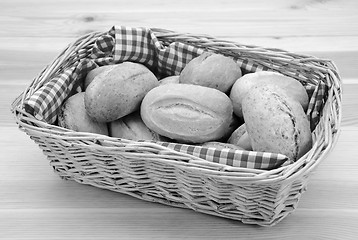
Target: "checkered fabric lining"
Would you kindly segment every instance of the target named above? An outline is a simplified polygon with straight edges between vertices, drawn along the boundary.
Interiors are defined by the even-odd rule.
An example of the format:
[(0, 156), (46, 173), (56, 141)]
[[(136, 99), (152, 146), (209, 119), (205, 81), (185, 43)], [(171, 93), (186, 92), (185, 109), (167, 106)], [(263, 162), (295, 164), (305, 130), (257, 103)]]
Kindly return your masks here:
[[(151, 30), (146, 28), (129, 28), (131, 27), (114, 26), (108, 33), (103, 35), (96, 40), (88, 57), (81, 60), (51, 79), (27, 99), (24, 103), (25, 110), (38, 119), (51, 124), (55, 123), (59, 109), (64, 100), (76, 91), (81, 85), (83, 79), (90, 70), (100, 66), (119, 63), (125, 61), (130, 61), (144, 64), (156, 74), (158, 78), (173, 75), (178, 75), (187, 63), (192, 59), (203, 53), (205, 50), (179, 42), (174, 42), (166, 46), (162, 44)], [(255, 151), (225, 150), (219, 150), (183, 144), (169, 143), (159, 143), (157, 143), (175, 150), (191, 154), (213, 162), (221, 163), (232, 166), (260, 169), (271, 169), (279, 166), (288, 160), (286, 156), (280, 154), (253, 152)], [(325, 95), (327, 92), (326, 85), (322, 83), (316, 86), (307, 84), (306, 89), (311, 100), (307, 113), (313, 128), (319, 120), (319, 114), (324, 104)], [(253, 72), (257, 71), (268, 70), (248, 60), (238, 60), (244, 72)]]
[(57, 116), (61, 106), (65, 99), (77, 91), (82, 87), (82, 80), (89, 71), (97, 67), (114, 63), (112, 54), (114, 46), (114, 38), (109, 34), (99, 37), (93, 47), (89, 58), (82, 59), (71, 67), (64, 70), (64, 72), (52, 78), (27, 99), (24, 102), (24, 106), (25, 110), (39, 120), (52, 124), (56, 122)]
[(239, 150), (229, 149), (229, 148), (220, 150), (210, 147), (204, 147), (185, 144), (181, 144), (165, 142), (155, 142), (158, 144), (180, 152), (188, 153), (188, 154), (204, 159), (208, 161), (222, 164), (235, 167), (241, 167), (246, 168), (268, 170), (276, 168), (283, 165), (285, 162), (289, 162), (288, 158), (284, 155), (280, 154), (266, 152), (262, 152)]

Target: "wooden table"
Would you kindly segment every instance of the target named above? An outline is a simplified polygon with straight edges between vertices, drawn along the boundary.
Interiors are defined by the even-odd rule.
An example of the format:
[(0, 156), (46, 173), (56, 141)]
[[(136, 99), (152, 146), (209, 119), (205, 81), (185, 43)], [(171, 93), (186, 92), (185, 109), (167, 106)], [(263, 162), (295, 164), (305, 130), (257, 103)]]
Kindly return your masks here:
[[(355, 239), (358, 235), (358, 84), (358, 1), (286, 1), (282, 0), (260, 1), (222, 1), (206, 0), (165, 1), (161, 0), (141, 1), (137, 0), (125, 1), (58, 0), (54, 1), (26, 0), (1, 0), (0, 5), (0, 172), (0, 239), (175, 239)], [(10, 111), (10, 104), (40, 72), (66, 45), (85, 33), (96, 30), (107, 31), (114, 25), (157, 27), (175, 30), (180, 32), (205, 33), (221, 38), (249, 44), (280, 48), (295, 52), (311, 54), (323, 58), (332, 59), (337, 65), (343, 80), (343, 115), (341, 136), (335, 148), (314, 173), (296, 211), (274, 227), (264, 228), (198, 213), (191, 210), (180, 209), (142, 201), (129, 196), (63, 180), (54, 174), (42, 152), (24, 133), (18, 130)]]

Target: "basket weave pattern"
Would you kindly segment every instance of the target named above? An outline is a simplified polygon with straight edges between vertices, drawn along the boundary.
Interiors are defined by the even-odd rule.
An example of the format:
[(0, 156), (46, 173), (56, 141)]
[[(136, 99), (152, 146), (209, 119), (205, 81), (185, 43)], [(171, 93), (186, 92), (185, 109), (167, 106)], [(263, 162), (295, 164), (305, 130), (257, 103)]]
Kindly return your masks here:
[(153, 28), (151, 30), (157, 39), (166, 46), (176, 42), (208, 51), (212, 51), (243, 60), (247, 59), (264, 69), (275, 71), (295, 78), (303, 84), (324, 85), (327, 89), (323, 107), (320, 112), (311, 112), (318, 119), (313, 132), (313, 147), (309, 152), (294, 163), (270, 170), (265, 170), (226, 166), (222, 164), (206, 161), (198, 157), (171, 149), (155, 143), (133, 141), (108, 137), (96, 134), (77, 132), (62, 128), (37, 118), (24, 108), (24, 102), (48, 81), (72, 66), (82, 59), (90, 57), (92, 49), (97, 39), (103, 36), (107, 32), (96, 32), (80, 37), (57, 56), (13, 103), (12, 109), (20, 129), (26, 132), (39, 146), (47, 157), (51, 166), (60, 177), (101, 188), (127, 194), (137, 198), (177, 207), (189, 208), (199, 212), (237, 220), (246, 223), (268, 226), (275, 225), (296, 209), (301, 195), (306, 190), (309, 176), (334, 146), (338, 138), (341, 116), (341, 81), (335, 65), (330, 61), (309, 56), (291, 53), (283, 50), (258, 47), (221, 40), (209, 36), (178, 33), (166, 30)]

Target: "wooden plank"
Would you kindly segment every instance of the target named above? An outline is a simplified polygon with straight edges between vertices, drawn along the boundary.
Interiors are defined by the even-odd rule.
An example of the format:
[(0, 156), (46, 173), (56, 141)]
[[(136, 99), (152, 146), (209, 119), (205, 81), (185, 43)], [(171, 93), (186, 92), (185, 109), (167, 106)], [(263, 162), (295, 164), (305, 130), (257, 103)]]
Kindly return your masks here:
[[(338, 52), (345, 54), (349, 54), (349, 52), (358, 52), (358, 36), (275, 36), (247, 36), (241, 35), (237, 36), (228, 34), (224, 35), (215, 35), (213, 37), (234, 42), (245, 45), (254, 45), (269, 48), (278, 48), (293, 52), (304, 53), (314, 53), (327, 54)], [(43, 37), (45, 36), (34, 37), (24, 36), (26, 37), (5, 36), (0, 38), (0, 51), (4, 52), (5, 56), (11, 57), (11, 51), (20, 51), (26, 55), (32, 52), (36, 55), (44, 55), (45, 58), (50, 57), (48, 60), (52, 60), (58, 54), (69, 44), (75, 41), (80, 36), (66, 37), (59, 36), (57, 37)], [(93, 30), (104, 32), (108, 31), (113, 25), (113, 24)], [(205, 34), (205, 32), (200, 32), (201, 34)], [(168, 30), (172, 30), (170, 27)]]
[[(57, 12), (97, 12), (108, 11), (109, 13), (118, 11), (127, 12), (140, 12), (144, 11), (151, 12), (161, 11), (186, 12), (195, 12), (200, 11), (204, 12), (209, 10), (221, 13), (222, 12), (235, 11), (239, 10), (246, 11), (262, 10), (271, 11), (277, 10), (306, 11), (311, 11), (315, 10), (324, 12), (335, 11), (338, 13), (343, 12), (353, 13), (356, 9), (353, 7), (357, 6), (357, 2), (353, 0), (345, 0), (343, 5), (342, 1), (302, 1), (298, 2), (294, 0), (273, 0), (269, 2), (259, 0), (245, 1), (238, 1), (224, 0), (219, 3), (220, 8), (218, 8), (218, 2), (214, 0), (207, 0), (204, 5), (201, 0), (182, 0), (180, 5), (175, 1), (153, 0), (150, 2), (139, 0), (133, 0), (129, 2), (125, 0), (104, 0), (99, 3), (95, 2), (89, 3), (85, 0), (78, 0), (74, 2), (70, 0), (62, 0), (60, 1), (50, 0), (45, 3), (40, 0), (22, 1), (24, 0), (2, 0), (0, 5), (3, 12), (23, 16), (35, 15), (39, 13), (43, 15), (51, 15)], [(15, 6), (21, 3), (21, 7), (13, 11)], [(42, 12), (48, 9), (53, 11)], [(34, 4), (38, 7), (33, 8)], [(71, 8), (67, 7), (71, 4)]]
[[(181, 32), (187, 32), (196, 34), (203, 33), (215, 36), (237, 38), (241, 36), (248, 37), (272, 37), (276, 38), (285, 37), (301, 37), (308, 36), (312, 37), (323, 36), (329, 36), (333, 37), (342, 36), (356, 36), (357, 30), (357, 15), (340, 18), (333, 17), (347, 14), (332, 15), (336, 13), (327, 14), (327, 16), (316, 18), (317, 15), (322, 15), (322, 12), (305, 12), (301, 13), (295, 12), (270, 12), (264, 10), (262, 11), (237, 11), (227, 12), (223, 15), (215, 17), (216, 13), (204, 11), (186, 13), (188, 12), (179, 13), (170, 11), (149, 13), (145, 11), (141, 12), (123, 12), (88, 14), (77, 15), (73, 13), (64, 13), (51, 15), (51, 17), (27, 17), (3, 16), (0, 25), (2, 31), (0, 31), (0, 37), (27, 37), (31, 36), (38, 37), (46, 36), (55, 37), (76, 37), (92, 31), (105, 30), (114, 25), (121, 25), (137, 27), (153, 27), (169, 29)], [(146, 18), (142, 17), (152, 13), (156, 17)], [(16, 30), (17, 26), (22, 26), (24, 30), (20, 31)], [(285, 24), (276, 24), (281, 22), (285, 22)], [(336, 31), (331, 31), (333, 27)], [(6, 25), (2, 23), (6, 21)]]
[[(303, 3), (278, 1), (270, 5), (256, 1), (252, 4), (242, 1), (236, 5), (222, 3), (222, 8), (218, 9), (214, 1), (207, 2), (203, 5), (201, 1), (190, 1), (181, 2), (180, 6), (175, 2), (164, 3), (159, 1), (145, 3), (136, 1), (130, 3), (124, 2), (114, 4), (110, 1), (92, 5), (86, 4), (86, 12), (83, 7), (83, 1), (40, 4), (35, 1), (28, 1), (15, 11), (11, 8), (13, 4), (6, 1), (1, 3), (2, 14), (0, 24), (0, 37), (14, 36), (18, 37), (31, 36), (37, 37), (48, 36), (72, 37), (81, 35), (89, 31), (100, 29), (105, 29), (115, 24), (135, 26), (167, 28), (182, 32), (205, 33), (212, 35), (237, 37), (241, 36), (250, 37), (264, 36), (269, 37), (280, 37), (285, 36), (289, 37), (306, 36), (357, 36), (358, 23), (356, 14), (357, 2), (350, 1), (344, 9), (337, 2), (331, 1), (322, 4), (318, 1), (307, 1)], [(68, 4), (72, 6), (68, 11)], [(21, 32), (17, 29), (22, 26)]]
[(346, 84), (348, 85), (343, 85), (343, 89), (342, 110), (342, 115), (343, 113), (342, 122), (342, 127), (349, 126), (358, 126), (358, 115), (357, 111), (358, 103), (357, 93), (358, 89), (357, 88), (357, 84)]
[(278, 239), (355, 239), (358, 233), (357, 224), (358, 220), (357, 211), (327, 210), (316, 210), (312, 217), (312, 210), (298, 210), (278, 225), (266, 228), (248, 225), (244, 225), (239, 222), (195, 213), (189, 210), (184, 210), (166, 207), (162, 208), (147, 209), (143, 208), (111, 209), (92, 208), (88, 209), (22, 209), (0, 210), (0, 236), (6, 239), (44, 239), (48, 240), (55, 239), (108, 239), (114, 236), (120, 238), (125, 236), (126, 239), (235, 239), (239, 237), (243, 239), (265, 239), (269, 240)]

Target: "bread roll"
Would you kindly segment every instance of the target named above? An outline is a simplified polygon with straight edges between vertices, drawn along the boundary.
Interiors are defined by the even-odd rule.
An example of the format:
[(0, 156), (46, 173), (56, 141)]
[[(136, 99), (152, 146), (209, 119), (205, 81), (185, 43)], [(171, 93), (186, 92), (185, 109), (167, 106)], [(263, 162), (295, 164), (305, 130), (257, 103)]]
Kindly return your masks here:
[(84, 87), (85, 90), (92, 81), (93, 81), (96, 76), (103, 72), (107, 71), (111, 71), (117, 65), (104, 65), (91, 70), (91, 71), (88, 72), (85, 78), (83, 87)]
[(220, 139), (218, 139), (218, 141), (223, 142), (227, 142), (229, 138), (236, 129), (243, 124), (243, 120), (238, 118), (235, 114), (232, 114), (232, 117), (229, 126), (226, 130), (226, 132), (222, 138)]
[(228, 140), (228, 144), (229, 143), (235, 144), (246, 132), (246, 126), (244, 122), (243, 124), (238, 127), (238, 128), (234, 130)]
[(58, 125), (65, 128), (80, 132), (85, 132), (96, 133), (106, 135), (108, 135), (108, 131), (107, 124), (98, 122), (92, 118), (88, 115), (85, 109), (84, 101), (84, 97), (85, 93), (81, 92), (77, 93), (66, 100), (61, 107), (58, 117)]
[(246, 150), (250, 151), (252, 150), (251, 141), (247, 132), (245, 123), (240, 126), (232, 133), (227, 142), (231, 144), (236, 145)]
[(300, 103), (306, 112), (308, 105), (308, 95), (304, 87), (300, 82), (293, 78), (284, 75), (280, 73), (265, 71), (258, 72), (246, 74), (237, 80), (232, 87), (230, 93), (230, 98), (233, 102), (234, 112), (238, 117), (242, 118), (242, 102), (246, 95), (250, 90), (253, 86), (258, 85), (273, 84), (281, 88), (285, 91), (288, 96), (294, 99)]
[(278, 87), (273, 85), (257, 85), (250, 89), (242, 103), (243, 114), (247, 131), (250, 138), (253, 150), (265, 152), (280, 153), (285, 155), (294, 161), (306, 153), (312, 147), (312, 136), (310, 130), (310, 125), (307, 117), (301, 105), (296, 101), (287, 95), (285, 91)]
[(179, 83), (179, 76), (177, 75), (173, 76), (169, 76), (164, 78), (159, 81), (159, 85), (169, 84), (174, 83)]
[(212, 88), (189, 84), (173, 84), (175, 83), (158, 86), (149, 91), (142, 101), (141, 108), (141, 116), (145, 124), (152, 130), (166, 137), (177, 140), (181, 142), (199, 143), (216, 140), (227, 134), (227, 130), (232, 122), (233, 110), (231, 102), (228, 96), (220, 91)]
[(139, 109), (141, 101), (149, 90), (159, 85), (158, 81), (154, 74), (147, 68), (141, 64), (129, 62), (122, 62), (124, 63), (114, 65), (115, 67), (103, 72), (96, 76), (87, 88), (85, 94), (85, 106), (88, 114), (93, 118), (100, 122), (110, 122), (127, 115)]
[(141, 118), (139, 111), (135, 111), (137, 112), (132, 113), (114, 121), (110, 122), (109, 127), (109, 135), (113, 137), (121, 138), (138, 141), (139, 140), (154, 140), (154, 141), (158, 140), (162, 141), (167, 140), (148, 128), (144, 123)]
[(242, 76), (240, 65), (231, 58), (218, 54), (206, 52), (201, 55), (191, 60), (184, 68), (180, 74), (179, 81), (180, 83), (193, 84), (213, 88), (226, 93), (230, 90), (235, 81)]

